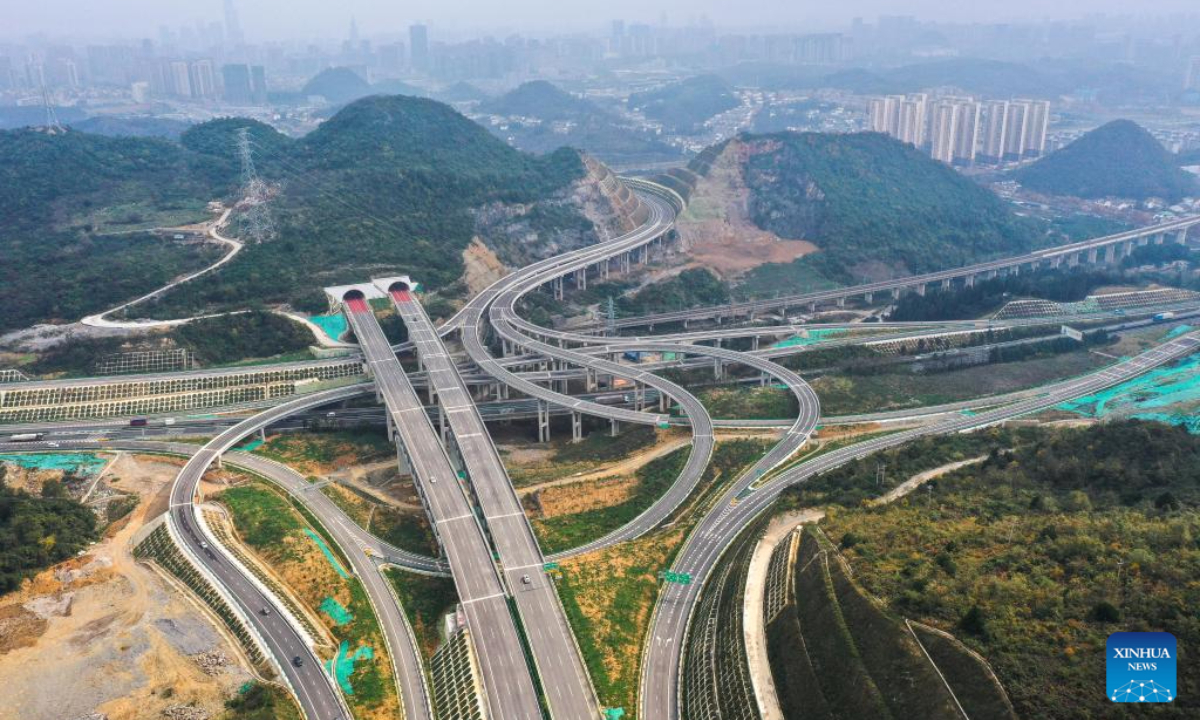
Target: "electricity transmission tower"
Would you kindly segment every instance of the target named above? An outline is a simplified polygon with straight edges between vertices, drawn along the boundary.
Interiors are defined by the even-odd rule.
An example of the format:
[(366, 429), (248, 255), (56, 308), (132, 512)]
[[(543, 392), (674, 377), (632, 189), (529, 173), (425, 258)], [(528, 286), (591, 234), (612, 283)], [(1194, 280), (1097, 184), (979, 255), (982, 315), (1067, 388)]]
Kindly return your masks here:
[(64, 130), (58, 118), (50, 99), (45, 83), (44, 76), (39, 77), (43, 105), (46, 113), (46, 126), (51, 134), (57, 134)]
[(239, 204), (241, 210), (239, 217), (243, 232), (241, 234), (243, 241), (249, 240), (257, 244), (273, 239), (274, 229), (268, 207), (269, 189), (266, 183), (258, 176), (254, 162), (251, 142), (248, 127), (238, 129), (237, 145), (242, 167), (242, 198)]

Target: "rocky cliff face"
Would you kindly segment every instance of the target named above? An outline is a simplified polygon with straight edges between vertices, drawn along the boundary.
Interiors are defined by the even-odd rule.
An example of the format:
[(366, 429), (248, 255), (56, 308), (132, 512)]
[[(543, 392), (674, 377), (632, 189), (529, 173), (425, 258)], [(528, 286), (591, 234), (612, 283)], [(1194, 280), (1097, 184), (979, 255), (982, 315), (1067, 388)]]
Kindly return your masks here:
[[(607, 167), (592, 157), (583, 156), (587, 174), (547, 199), (527, 204), (492, 203), (475, 210), (476, 242), (507, 267), (519, 267), (551, 256), (583, 247), (627, 233), (644, 223), (649, 212), (638, 197)], [(467, 282), (470, 287), (481, 281), (480, 274), (468, 272)], [(482, 258), (481, 249), (473, 245), (468, 250), (478, 260)]]

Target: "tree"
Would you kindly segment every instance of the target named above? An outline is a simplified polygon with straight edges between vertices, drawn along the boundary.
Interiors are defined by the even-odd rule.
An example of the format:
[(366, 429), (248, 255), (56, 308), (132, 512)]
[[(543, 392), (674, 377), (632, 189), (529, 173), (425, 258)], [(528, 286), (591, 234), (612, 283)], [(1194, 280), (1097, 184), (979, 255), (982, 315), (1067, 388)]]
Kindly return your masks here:
[(985, 640), (990, 638), (990, 634), (987, 619), (984, 611), (978, 605), (974, 605), (964, 614), (959, 623), (959, 627), (965, 632)]

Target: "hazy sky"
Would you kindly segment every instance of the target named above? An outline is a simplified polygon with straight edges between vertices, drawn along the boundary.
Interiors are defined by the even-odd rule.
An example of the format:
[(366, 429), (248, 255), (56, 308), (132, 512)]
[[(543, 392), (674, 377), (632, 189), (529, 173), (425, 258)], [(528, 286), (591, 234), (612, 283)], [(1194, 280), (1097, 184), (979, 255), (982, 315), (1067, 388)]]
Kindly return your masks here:
[[(925, 19), (1003, 21), (1024, 18), (1076, 18), (1092, 13), (1156, 15), (1200, 11), (1199, 0), (963, 0), (660, 0), (610, 0), (584, 3), (579, 0), (235, 0), (244, 30), (251, 41), (344, 36), (352, 15), (365, 35), (400, 31), (413, 21), (426, 21), (447, 31), (497, 31), (526, 29), (531, 32), (600, 29), (612, 18), (656, 22), (664, 12), (671, 25), (682, 25), (704, 14), (723, 27), (773, 27), (778, 28), (829, 27), (859, 15), (869, 19), (879, 14), (912, 14)], [(35, 33), (81, 37), (101, 35), (154, 36), (160, 25), (174, 26), (199, 20), (220, 20), (223, 0), (51, 0), (43, 2), (2, 1), (0, 36), (17, 37)]]

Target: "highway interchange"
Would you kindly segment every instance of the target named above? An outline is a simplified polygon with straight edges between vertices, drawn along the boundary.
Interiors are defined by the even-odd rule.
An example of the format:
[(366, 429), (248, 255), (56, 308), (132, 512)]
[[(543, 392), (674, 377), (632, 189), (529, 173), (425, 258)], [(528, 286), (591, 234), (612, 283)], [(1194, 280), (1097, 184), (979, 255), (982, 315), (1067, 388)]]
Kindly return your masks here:
[[(555, 407), (612, 421), (662, 425), (672, 419), (664, 412), (644, 412), (650, 398), (676, 403), (694, 436), (689, 460), (671, 488), (637, 519), (609, 535), (563, 555), (573, 555), (625, 541), (658, 527), (691, 493), (711, 459), (714, 422), (695, 395), (643, 367), (619, 363), (614, 356), (627, 351), (676, 353), (696, 363), (741, 364), (781, 383), (797, 398), (800, 411), (769, 453), (744, 473), (690, 536), (672, 568), (697, 578), (693, 586), (666, 585), (660, 595), (643, 659), (639, 717), (656, 720), (678, 719), (679, 665), (691, 609), (724, 547), (786, 488), (847, 461), (928, 434), (960, 432), (1017, 417), (1114, 384), (1195, 351), (1200, 336), (1185, 334), (1137, 357), (1081, 378), (996, 399), (1005, 406), (971, 417), (962, 416), (843, 448), (771, 475), (807, 441), (821, 417), (816, 395), (800, 376), (770, 361), (777, 351), (743, 352), (694, 344), (726, 338), (781, 334), (778, 330), (732, 329), (624, 339), (551, 330), (533, 325), (516, 314), (520, 297), (565, 276), (575, 276), (656, 241), (671, 229), (678, 206), (663, 194), (642, 193), (650, 218), (640, 228), (615, 240), (542, 261), (505, 277), (473, 299), (447, 323), (436, 330), (406, 287), (390, 293), (411, 334), (403, 349), (415, 348), (438, 400), (434, 413), (445, 413), (463, 471), (460, 476), (452, 456), (368, 306), (359, 298), (346, 298), (346, 311), (374, 381), (295, 398), (238, 421), (201, 448), (127, 439), (128, 430), (112, 428), (110, 447), (193, 454), (173, 487), (169, 523), (186, 554), (229, 595), (297, 697), (306, 717), (322, 720), (344, 717), (346, 706), (297, 623), (288, 621), (287, 609), (247, 575), (207, 530), (194, 502), (202, 474), (223, 455), (233, 464), (269, 478), (303, 500), (343, 549), (379, 616), (408, 718), (431, 717), (430, 703), (412, 636), (379, 568), (385, 564), (453, 574), (481, 662), (486, 700), (493, 718), (543, 717), (537, 689), (540, 685), (552, 718), (596, 718), (600, 709), (552, 585), (540, 570), (543, 558), (461, 373), (438, 336), (458, 331), (474, 368), (530, 398), (524, 407), (540, 417)], [(268, 460), (230, 450), (248, 435), (327, 405), (360, 396), (373, 388), (387, 405), (387, 422), (408, 460), (443, 547), (445, 562), (412, 555), (374, 539), (293, 471)], [(1094, 250), (1192, 226), (1191, 220), (945, 273), (803, 296), (737, 309), (745, 314), (965, 277)], [(567, 394), (566, 382), (581, 370), (589, 385), (604, 375), (633, 382), (634, 408), (600, 403), (602, 392), (585, 399)], [(723, 308), (657, 316), (644, 325), (723, 316)], [(529, 635), (533, 665), (527, 664), (509, 598)], [(58, 433), (93, 433), (106, 423), (62, 423)], [(562, 372), (516, 372), (547, 358)], [(0, 449), (47, 449), (46, 443), (0, 443)], [(232, 420), (194, 422), (194, 429), (213, 431)], [(488, 342), (499, 341), (510, 357), (494, 358)], [(92, 446), (94, 440), (62, 440), (72, 447)], [(903, 329), (914, 336), (926, 329), (913, 325)], [(358, 409), (336, 411), (356, 417)]]

